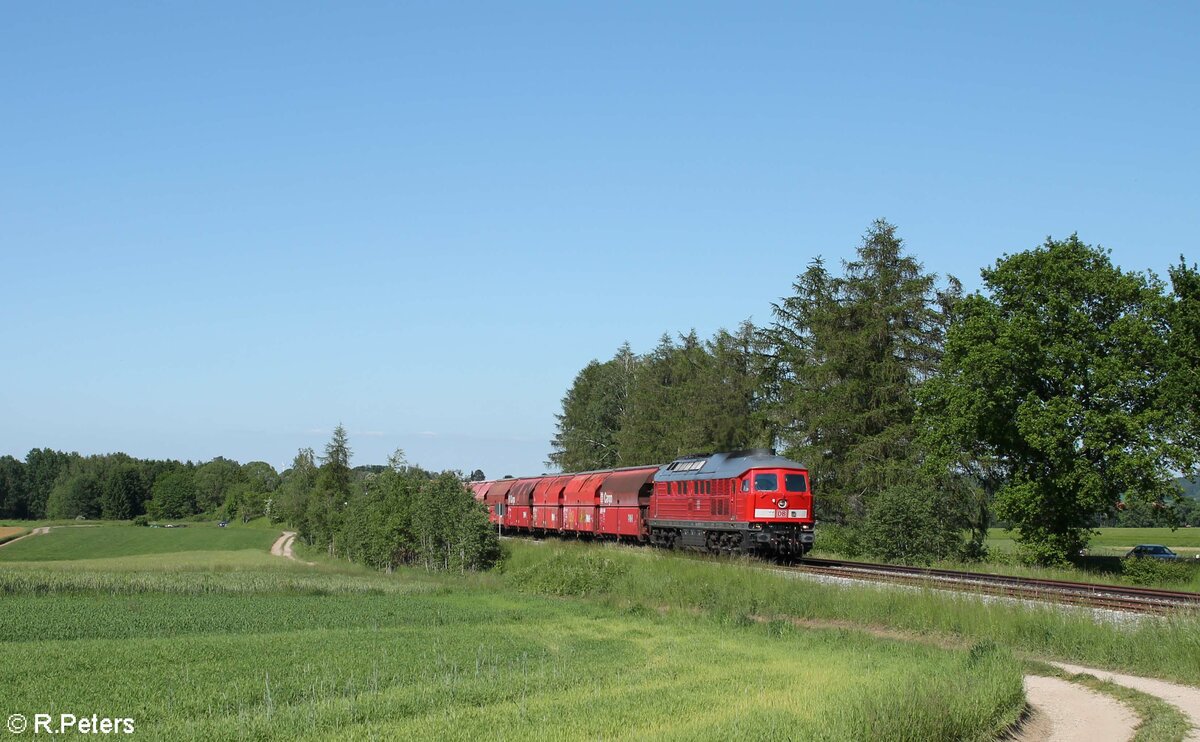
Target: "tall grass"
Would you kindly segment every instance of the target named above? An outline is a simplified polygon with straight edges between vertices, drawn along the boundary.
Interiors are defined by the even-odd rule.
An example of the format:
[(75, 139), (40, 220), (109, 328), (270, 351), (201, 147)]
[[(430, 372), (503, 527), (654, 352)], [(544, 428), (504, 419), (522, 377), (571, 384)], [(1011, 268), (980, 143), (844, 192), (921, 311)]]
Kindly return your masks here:
[[(988, 640), (1040, 655), (1200, 684), (1200, 616), (1192, 613), (1166, 618), (1119, 623), (1100, 621), (1087, 612), (1055, 606), (1014, 605), (936, 590), (900, 590), (859, 584), (847, 586), (816, 583), (772, 570), (759, 562), (682, 558), (668, 553), (551, 542), (536, 546), (515, 542), (501, 579), (518, 590), (543, 594), (587, 595), (617, 606), (640, 605), (653, 609), (706, 615), (729, 624), (764, 618), (790, 618), (804, 621), (881, 627), (968, 644)], [(580, 573), (596, 575), (592, 583), (579, 585)]]

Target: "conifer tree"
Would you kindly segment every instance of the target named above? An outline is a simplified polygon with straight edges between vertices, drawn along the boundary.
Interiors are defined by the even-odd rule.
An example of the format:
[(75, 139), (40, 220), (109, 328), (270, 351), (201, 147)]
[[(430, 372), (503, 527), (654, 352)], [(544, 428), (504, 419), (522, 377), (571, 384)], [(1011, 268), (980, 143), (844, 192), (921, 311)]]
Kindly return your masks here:
[(774, 306), (775, 321), (764, 335), (771, 346), (771, 381), (765, 386), (773, 402), (773, 424), (791, 456), (809, 465), (822, 517), (856, 522), (864, 516), (871, 499), (888, 485), (911, 479), (921, 458), (915, 446), (916, 389), (936, 371), (947, 321), (946, 308), (960, 292), (954, 280), (943, 293), (937, 290), (935, 279), (904, 247), (893, 225), (878, 219), (865, 234), (854, 261), (846, 262), (842, 276), (832, 276), (819, 258), (795, 282), (793, 295)]

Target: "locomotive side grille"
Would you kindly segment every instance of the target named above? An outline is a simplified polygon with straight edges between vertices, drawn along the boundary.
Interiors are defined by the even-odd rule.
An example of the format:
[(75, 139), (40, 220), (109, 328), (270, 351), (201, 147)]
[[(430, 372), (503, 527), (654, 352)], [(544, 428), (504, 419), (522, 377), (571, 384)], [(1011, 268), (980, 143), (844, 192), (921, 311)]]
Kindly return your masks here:
[(729, 504), (727, 500), (719, 499), (714, 499), (710, 501), (710, 514), (715, 516), (718, 515), (729, 515)]

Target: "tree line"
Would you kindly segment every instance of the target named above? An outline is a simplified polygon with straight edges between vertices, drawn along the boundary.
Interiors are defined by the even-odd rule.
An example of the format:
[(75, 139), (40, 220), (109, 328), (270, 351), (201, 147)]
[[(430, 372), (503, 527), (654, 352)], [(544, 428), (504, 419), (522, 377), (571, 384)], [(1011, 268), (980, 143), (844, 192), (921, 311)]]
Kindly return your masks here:
[(593, 361), (581, 370), (564, 396), (548, 463), (569, 471), (660, 463), (688, 453), (771, 445), (809, 466), (821, 523), (839, 525), (844, 546), (892, 558), (926, 560), (954, 555), (981, 556), (988, 526), (1011, 525), (1028, 560), (1043, 563), (1061, 562), (1086, 546), (1091, 527), (1146, 508), (1174, 522), (1191, 511), (1179, 503), (1175, 474), (1195, 471), (1200, 445), (1200, 273), (1182, 260), (1168, 270), (1169, 283), (1150, 273), (1122, 271), (1107, 251), (1072, 236), (1001, 258), (982, 272), (983, 290), (967, 295), (953, 276), (940, 281), (905, 247), (893, 225), (879, 219), (867, 230), (853, 258), (835, 270), (817, 257), (796, 277), (791, 294), (772, 304), (772, 321), (761, 328), (743, 321), (735, 333), (664, 335), (656, 348), (639, 356), (625, 343), (609, 361)]
[(350, 466), (351, 451), (346, 430), (339, 424), (320, 458), (311, 448), (300, 449), (289, 468), (280, 473), (262, 460), (243, 464), (221, 457), (203, 463), (137, 459), (122, 453), (88, 456), (45, 449), (32, 449), (23, 461), (11, 456), (0, 457), (0, 519), (37, 519), (176, 520), (192, 518), (249, 520), (261, 517), (296, 527), (303, 542), (326, 550), (328, 554), (389, 571), (400, 565), (460, 571), (488, 568), (500, 558), (499, 543), (482, 504), (477, 502), (463, 480), (482, 480), (483, 473), (477, 470), (465, 478), (457, 472), (434, 473), (406, 463), (398, 450), (386, 465)]
[(154, 519), (183, 519), (206, 512), (224, 518), (257, 518), (267, 513), (274, 493), (284, 479), (270, 464), (258, 460), (244, 464), (221, 457), (200, 463), (165, 460), (138, 459), (122, 453), (83, 456), (78, 453), (36, 447), (22, 461), (10, 455), (0, 456), (0, 519), (99, 519), (122, 520), (143, 516)]

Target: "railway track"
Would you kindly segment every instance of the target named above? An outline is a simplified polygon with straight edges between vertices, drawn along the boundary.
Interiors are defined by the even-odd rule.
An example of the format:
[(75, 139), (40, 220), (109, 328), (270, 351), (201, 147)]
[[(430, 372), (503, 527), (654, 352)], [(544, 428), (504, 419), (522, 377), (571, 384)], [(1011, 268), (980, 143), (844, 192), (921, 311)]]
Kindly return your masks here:
[(1074, 582), (939, 569), (821, 559), (805, 559), (788, 567), (793, 570), (853, 579), (945, 589), (1119, 611), (1155, 614), (1165, 614), (1181, 610), (1200, 610), (1200, 594), (1156, 589)]

